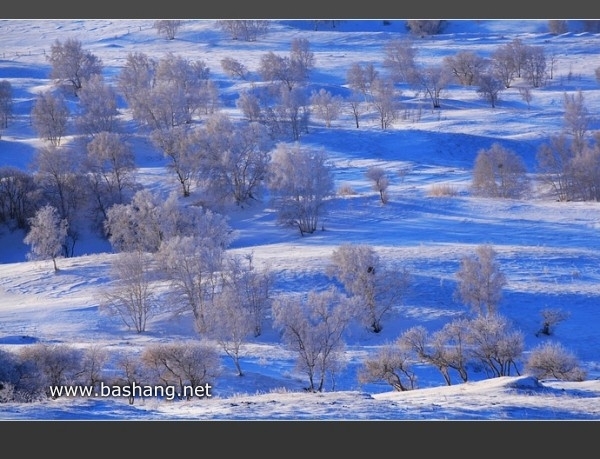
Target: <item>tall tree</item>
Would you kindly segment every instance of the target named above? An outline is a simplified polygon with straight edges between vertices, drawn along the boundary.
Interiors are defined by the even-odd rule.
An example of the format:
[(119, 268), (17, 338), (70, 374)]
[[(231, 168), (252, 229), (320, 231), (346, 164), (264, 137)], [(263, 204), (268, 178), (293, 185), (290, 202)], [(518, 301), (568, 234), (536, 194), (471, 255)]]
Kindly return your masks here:
[(85, 81), (95, 74), (102, 74), (103, 66), (101, 59), (90, 52), (83, 49), (80, 41), (74, 38), (68, 38), (63, 42), (57, 39), (52, 43), (50, 55), (46, 57), (52, 66), (50, 77), (58, 80), (60, 84), (67, 84), (71, 86), (72, 90), (76, 93), (83, 87)]
[(30, 219), (30, 229), (24, 239), (24, 243), (30, 245), (29, 257), (32, 259), (52, 260), (55, 272), (59, 271), (56, 261), (63, 251), (63, 246), (66, 240), (68, 224), (66, 219), (61, 219), (57, 209), (47, 204), (36, 212), (35, 216)]

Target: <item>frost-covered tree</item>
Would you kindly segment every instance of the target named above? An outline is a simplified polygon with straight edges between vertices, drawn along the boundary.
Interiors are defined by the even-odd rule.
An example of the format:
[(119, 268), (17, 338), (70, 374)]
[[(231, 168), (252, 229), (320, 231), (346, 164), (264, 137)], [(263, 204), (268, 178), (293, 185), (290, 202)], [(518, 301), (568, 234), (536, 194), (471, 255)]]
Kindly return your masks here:
[(586, 145), (586, 135), (593, 120), (585, 103), (583, 92), (579, 90), (576, 95), (564, 93), (563, 100), (564, 113), (563, 118), (564, 132), (572, 138), (571, 148), (577, 153), (581, 153)]
[(0, 80), (0, 140), (1, 136), (2, 130), (7, 128), (9, 120), (13, 117), (13, 92), (11, 83), (7, 80)]
[(216, 114), (208, 119), (204, 127), (198, 132), (194, 146), (199, 156), (197, 181), (207, 196), (216, 202), (233, 202), (237, 205), (242, 206), (260, 198), (266, 177), (273, 143), (265, 126), (257, 122), (242, 122), (234, 123), (231, 118), (223, 114)]
[(160, 310), (160, 305), (152, 287), (155, 270), (153, 255), (139, 250), (128, 252), (122, 252), (116, 255), (111, 264), (111, 272), (112, 284), (107, 287), (103, 287), (100, 293), (100, 311), (120, 319), (129, 329), (133, 329), (137, 333), (142, 333), (146, 331), (148, 320), (155, 316)]
[(29, 258), (45, 260), (52, 259), (55, 273), (59, 271), (57, 266), (56, 259), (61, 256), (67, 236), (68, 223), (66, 219), (61, 219), (57, 209), (49, 205), (45, 205), (36, 212), (35, 216), (29, 219), (30, 229), (24, 239), (24, 243), (30, 246)]
[(26, 362), (28, 369), (26, 378), (32, 380), (37, 387), (44, 391), (47, 397), (57, 398), (56, 394), (52, 392), (52, 388), (68, 385), (72, 385), (78, 383), (78, 376), (81, 370), (82, 351), (72, 345), (60, 343), (35, 343), (30, 346), (26, 346), (19, 351), (19, 357), (22, 362)]
[(90, 186), (90, 193), (94, 197), (95, 207), (101, 215), (104, 221), (107, 217), (107, 211), (113, 204), (122, 204), (128, 200), (134, 192), (137, 186), (135, 178), (136, 167), (134, 154), (131, 147), (120, 134), (104, 131), (98, 133), (87, 145), (87, 152), (83, 167), (86, 172)]
[(331, 127), (331, 122), (339, 117), (342, 105), (342, 97), (338, 95), (334, 95), (330, 92), (322, 88), (319, 91), (313, 90), (310, 98), (310, 102), (317, 117), (325, 122), (326, 127)]
[(158, 129), (152, 131), (150, 138), (152, 142), (163, 154), (169, 161), (167, 167), (175, 176), (181, 187), (181, 192), (182, 196), (187, 197), (191, 195), (191, 187), (198, 171), (200, 165), (195, 136), (192, 130), (187, 125)]
[(553, 308), (545, 308), (540, 311), (541, 319), (541, 328), (536, 332), (536, 336), (544, 335), (548, 336), (552, 335), (557, 324), (565, 320), (570, 316), (570, 312), (559, 309)]
[(502, 296), (502, 290), (507, 283), (506, 277), (502, 271), (496, 258), (497, 253), (490, 244), (476, 246), (475, 253), (461, 257), (460, 266), (456, 274), (457, 280), (457, 287), (455, 293), (455, 297), (471, 308), (476, 315), (492, 315), (497, 312)]
[(413, 367), (412, 354), (410, 350), (396, 341), (397, 342), (387, 343), (380, 347), (374, 355), (370, 356), (363, 361), (358, 373), (358, 381), (362, 384), (381, 381), (385, 381), (397, 391), (403, 391), (412, 390), (417, 387), (417, 377)]
[(475, 84), (487, 65), (487, 61), (483, 57), (472, 51), (462, 50), (453, 55), (445, 57), (443, 60), (444, 65), (448, 67), (457, 81), (464, 86), (471, 86)]
[(236, 40), (251, 41), (255, 41), (259, 38), (267, 33), (269, 29), (269, 21), (265, 20), (221, 20), (217, 21), (217, 25), (221, 30), (229, 35), (231, 39)]
[(531, 350), (525, 364), (525, 370), (538, 379), (544, 379), (549, 378), (567, 381), (585, 381), (587, 374), (575, 354), (567, 349), (561, 343), (549, 341), (541, 344)]
[(399, 102), (398, 102), (401, 92), (396, 89), (392, 81), (388, 79), (376, 78), (371, 85), (371, 97), (370, 104), (376, 111), (381, 129), (385, 130), (390, 127), (392, 123), (396, 120), (398, 116)]
[(106, 83), (101, 75), (94, 75), (89, 78), (86, 84), (79, 92), (79, 111), (74, 118), (75, 124), (82, 135), (93, 136), (101, 132), (120, 132), (120, 125), (116, 91), (113, 87)]
[(269, 166), (268, 175), (268, 186), (274, 197), (273, 202), (277, 210), (279, 222), (285, 225), (298, 228), (301, 234), (312, 233), (316, 230), (325, 210), (327, 199), (334, 195), (335, 191), (331, 165), (325, 152), (319, 150), (303, 147), (298, 144), (291, 145), (280, 143), (273, 152)]
[(471, 187), (474, 194), (478, 196), (500, 198), (509, 198), (518, 199), (526, 196), (530, 190), (530, 182), (525, 165), (521, 157), (511, 150), (502, 146), (498, 143), (494, 143), (489, 149), (481, 149), (476, 156)]
[(244, 80), (248, 79), (249, 72), (246, 66), (237, 60), (230, 57), (224, 57), (220, 62), (221, 67), (226, 74), (231, 77), (235, 77)]
[(495, 108), (498, 101), (500, 92), (506, 88), (498, 77), (492, 73), (484, 73), (486, 72), (478, 74), (476, 82), (477, 88), (477, 93), (484, 99), (490, 103), (492, 108)]
[(506, 317), (499, 314), (491, 314), (487, 315), (479, 315), (469, 321), (469, 329), (467, 339), (467, 343), (469, 358), (479, 363), (489, 377), (511, 376), (511, 368), (519, 374), (517, 364), (521, 357), (524, 350), (524, 337), (521, 331), (513, 327)]
[(344, 334), (351, 319), (350, 310), (345, 297), (333, 287), (324, 291), (311, 290), (305, 298), (297, 296), (281, 296), (275, 298), (272, 307), (273, 323), (283, 334), (283, 339), (288, 347), (297, 354), (296, 364), (298, 369), (306, 374), (310, 384), (306, 389), (312, 392), (323, 392), (327, 376), (333, 377), (344, 365), (344, 353), (345, 347)]
[(386, 266), (381, 260), (379, 255), (372, 246), (361, 244), (343, 244), (332, 252), (330, 264), (327, 268), (327, 274), (341, 283), (346, 291), (357, 302), (356, 318), (373, 333), (379, 333), (383, 328), (383, 323), (386, 316), (391, 313), (406, 292), (409, 284), (409, 276), (406, 270), (397, 269)]
[(367, 178), (372, 181), (372, 185), (374, 190), (378, 192), (382, 204), (387, 204), (389, 200), (388, 191), (389, 183), (389, 179), (387, 174), (384, 168), (377, 166), (372, 166), (367, 169), (366, 174)]
[(156, 20), (153, 25), (158, 35), (163, 36), (168, 40), (173, 40), (182, 25), (182, 21), (180, 20), (170, 19), (172, 20)]
[(186, 399), (190, 400), (194, 394), (189, 393), (189, 388), (200, 387), (212, 382), (220, 373), (220, 366), (219, 357), (214, 347), (205, 341), (199, 342), (175, 341), (177, 342), (150, 344), (144, 348), (141, 357), (141, 362), (146, 370), (146, 375), (150, 383), (158, 384), (164, 387), (170, 386), (176, 389), (175, 394), (182, 398), (186, 393)]
[(167, 303), (172, 311), (177, 314), (181, 314), (186, 311), (192, 311), (194, 324), (198, 332), (204, 334), (209, 328), (208, 310), (212, 308), (215, 296), (221, 287), (220, 274), (223, 268), (224, 247), (217, 243), (218, 239), (212, 239), (199, 236), (174, 236), (162, 243), (158, 255), (161, 267), (170, 285), (169, 293), (166, 298)]
[(443, 65), (434, 65), (436, 64), (417, 68), (411, 73), (410, 80), (410, 84), (414, 87), (423, 91), (430, 100), (433, 109), (440, 108), (441, 106), (441, 93), (445, 90), (452, 79), (452, 73)]
[(383, 66), (388, 72), (390, 77), (394, 83), (404, 83), (409, 81), (409, 77), (415, 68), (415, 60), (417, 53), (412, 37), (400, 39), (392, 39), (384, 45), (384, 57)]
[(59, 146), (63, 137), (66, 135), (70, 113), (63, 96), (59, 94), (55, 95), (50, 91), (46, 91), (38, 94), (33, 108), (31, 112), (31, 122), (40, 139), (47, 140), (53, 146)]
[(92, 75), (101, 74), (103, 69), (103, 65), (101, 59), (89, 51), (83, 50), (81, 41), (74, 38), (67, 38), (63, 43), (57, 38), (51, 46), (51, 50), (47, 58), (52, 67), (50, 77), (59, 81), (60, 84), (66, 84), (71, 86), (72, 90), (76, 93), (83, 87), (85, 81), (89, 79)]

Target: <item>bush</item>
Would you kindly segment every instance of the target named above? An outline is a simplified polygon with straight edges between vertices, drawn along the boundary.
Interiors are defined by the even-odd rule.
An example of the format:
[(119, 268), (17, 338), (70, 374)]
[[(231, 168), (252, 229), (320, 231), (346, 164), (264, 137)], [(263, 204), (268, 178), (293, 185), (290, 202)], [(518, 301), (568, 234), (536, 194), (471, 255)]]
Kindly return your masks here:
[(546, 342), (536, 347), (531, 353), (526, 363), (526, 370), (538, 379), (549, 378), (554, 378), (566, 381), (583, 381), (586, 377), (586, 372), (581, 367), (576, 357), (559, 343), (553, 342)]
[(428, 196), (433, 197), (453, 197), (458, 195), (458, 189), (454, 185), (448, 184), (442, 184), (436, 183), (429, 187)]

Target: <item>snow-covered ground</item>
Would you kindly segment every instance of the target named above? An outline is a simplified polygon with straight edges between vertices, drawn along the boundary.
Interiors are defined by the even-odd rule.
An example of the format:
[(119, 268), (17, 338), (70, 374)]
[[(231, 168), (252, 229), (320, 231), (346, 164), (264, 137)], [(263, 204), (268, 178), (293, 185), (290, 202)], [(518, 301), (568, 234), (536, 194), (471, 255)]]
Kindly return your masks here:
[[(236, 376), (234, 367), (224, 354), (222, 375), (213, 382), (213, 397), (190, 401), (138, 400), (132, 405), (119, 398), (59, 399), (30, 404), (0, 403), (0, 419), (203, 419), (262, 419), (543, 420), (600, 419), (600, 211), (597, 202), (558, 202), (538, 191), (529, 200), (483, 199), (469, 193), (473, 164), (478, 151), (497, 142), (521, 155), (535, 182), (537, 147), (563, 128), (563, 95), (582, 91), (593, 119), (591, 131), (599, 130), (600, 85), (593, 72), (600, 66), (600, 35), (577, 31), (580, 21), (570, 21), (573, 31), (557, 36), (548, 33), (547, 21), (450, 21), (441, 35), (417, 41), (417, 62), (430, 63), (464, 49), (488, 55), (498, 46), (518, 37), (526, 44), (542, 46), (555, 57), (554, 76), (545, 87), (533, 90), (529, 106), (515, 87), (502, 92), (497, 107), (493, 109), (472, 89), (452, 85), (443, 94), (441, 109), (432, 111), (427, 101), (404, 89), (403, 102), (419, 109), (419, 119), (398, 120), (384, 132), (373, 119), (356, 128), (350, 115), (344, 115), (328, 128), (315, 118), (301, 143), (324, 149), (333, 161), (337, 188), (349, 184), (357, 193), (332, 199), (321, 231), (303, 237), (293, 229), (280, 227), (267, 201), (227, 214), (237, 237), (229, 250), (233, 253), (252, 254), (257, 265), (268, 266), (276, 276), (275, 295), (325, 287), (330, 281), (324, 273), (334, 249), (347, 242), (371, 244), (385, 260), (410, 270), (411, 289), (379, 335), (360, 331), (347, 338), (347, 368), (321, 393), (305, 393), (306, 377), (294, 369), (293, 355), (281, 342), (278, 332), (270, 327), (243, 347), (244, 377)], [(384, 43), (407, 33), (401, 21), (339, 21), (334, 29), (323, 26), (316, 32), (311, 21), (274, 21), (268, 34), (256, 42), (232, 41), (210, 21), (185, 20), (175, 41), (158, 36), (151, 20), (0, 20), (0, 80), (9, 80), (15, 93), (15, 117), (0, 139), (0, 165), (27, 168), (40, 144), (28, 121), (36, 92), (52, 85), (46, 56), (54, 39), (78, 38), (84, 48), (102, 59), (108, 81), (117, 75), (129, 52), (136, 51), (160, 58), (166, 51), (206, 62), (226, 101), (225, 109), (234, 112), (234, 98), (247, 82), (231, 81), (221, 70), (220, 59), (231, 56), (255, 72), (261, 56), (268, 51), (286, 54), (293, 37), (307, 38), (317, 61), (309, 83), (314, 89), (343, 86), (350, 63), (372, 63), (381, 70)], [(358, 384), (357, 370), (365, 357), (415, 324), (435, 330), (468, 310), (452, 298), (460, 259), (485, 242), (493, 246), (507, 281), (500, 311), (525, 335), (526, 353), (545, 339), (558, 341), (577, 356), (588, 375), (584, 382), (537, 380), (525, 374), (491, 379), (476, 373), (470, 382), (445, 386), (440, 373), (428, 367), (418, 368), (418, 390), (394, 393), (387, 384)], [(110, 281), (111, 246), (91, 233), (78, 240), (74, 257), (58, 260), (60, 271), (54, 274), (50, 261), (27, 261), (23, 233), (0, 226), (0, 347), (13, 351), (34, 342), (69, 343), (77, 346), (102, 345), (113, 350), (138, 348), (148, 343), (196, 337), (190, 321), (163, 314), (152, 319), (145, 334), (135, 334), (98, 312), (100, 293)], [(142, 141), (135, 144), (139, 182), (157, 190), (175, 189), (160, 153)], [(390, 202), (382, 206), (364, 173), (373, 164), (394, 172), (389, 189)], [(536, 337), (542, 308), (557, 308), (570, 312), (551, 337)], [(456, 197), (432, 197), (429, 190), (434, 184), (455, 186)]]

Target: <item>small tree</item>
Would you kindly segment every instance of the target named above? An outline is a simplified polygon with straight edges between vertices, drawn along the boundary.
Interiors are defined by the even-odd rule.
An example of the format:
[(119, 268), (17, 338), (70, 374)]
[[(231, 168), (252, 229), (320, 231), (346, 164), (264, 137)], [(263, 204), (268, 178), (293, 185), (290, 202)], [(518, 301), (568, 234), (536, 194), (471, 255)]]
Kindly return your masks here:
[(148, 320), (154, 316), (159, 310), (159, 305), (152, 290), (153, 259), (152, 255), (139, 251), (118, 253), (112, 263), (112, 277), (115, 284), (106, 289), (102, 289), (100, 310), (117, 317), (130, 329), (134, 329), (138, 333), (145, 333)]
[(373, 182), (373, 189), (378, 192), (382, 204), (387, 204), (389, 200), (388, 192), (389, 180), (387, 175), (384, 169), (377, 166), (373, 166), (368, 169), (366, 173), (367, 178)]
[(503, 147), (499, 143), (494, 143), (488, 150), (483, 149), (479, 151), (476, 158), (473, 172), (472, 189), (475, 195), (487, 197), (510, 198), (514, 199), (524, 197), (528, 192), (530, 188), (530, 181), (523, 160), (513, 151)]
[(476, 249), (474, 254), (463, 257), (460, 262), (460, 267), (456, 275), (458, 282), (455, 294), (457, 298), (470, 307), (475, 314), (480, 315), (488, 315), (496, 313), (502, 296), (502, 289), (507, 283), (505, 275), (502, 272), (496, 258), (497, 252), (489, 245), (480, 245)]
[(343, 244), (332, 252), (331, 263), (327, 268), (328, 275), (336, 279), (343, 284), (347, 293), (356, 300), (356, 317), (374, 333), (379, 333), (383, 328), (383, 320), (393, 309), (406, 291), (409, 283), (409, 277), (406, 270), (399, 270), (386, 267), (373, 247), (366, 245)]
[(325, 121), (326, 127), (331, 127), (331, 122), (339, 117), (342, 104), (342, 98), (338, 95), (332, 95), (330, 92), (322, 88), (318, 92), (315, 90), (311, 93), (310, 102), (314, 110), (319, 118)]
[(238, 61), (230, 57), (226, 57), (221, 59), (220, 63), (223, 70), (227, 75), (231, 77), (236, 77), (246, 81), (249, 72), (247, 67)]
[(63, 251), (63, 247), (67, 237), (68, 224), (66, 219), (61, 219), (56, 208), (50, 205), (46, 205), (37, 211), (34, 217), (29, 219), (30, 225), (30, 229), (24, 239), (24, 243), (32, 246), (28, 255), (31, 259), (52, 259), (55, 273), (59, 271), (56, 260)]
[(154, 22), (153, 26), (156, 30), (158, 35), (164, 36), (167, 40), (171, 40), (175, 39), (176, 34), (181, 26), (183, 21), (177, 20), (158, 20)]
[(520, 331), (512, 328), (507, 318), (499, 314), (491, 314), (486, 316), (480, 315), (470, 320), (466, 340), (469, 358), (479, 363), (490, 377), (510, 376), (512, 368), (519, 374), (517, 363), (524, 350), (524, 336)]
[(587, 375), (575, 355), (558, 342), (546, 342), (535, 347), (530, 353), (525, 365), (525, 370), (538, 379), (549, 378), (553, 378), (566, 381), (584, 381)]
[(306, 389), (311, 392), (323, 392), (326, 375), (333, 375), (343, 366), (343, 353), (345, 346), (343, 336), (351, 317), (346, 299), (334, 288), (321, 292), (311, 290), (305, 299), (297, 297), (281, 297), (275, 299), (272, 308), (274, 326), (282, 331), (284, 340), (290, 349), (297, 353), (296, 367), (305, 373), (309, 380), (309, 385)]
[(36, 101), (31, 113), (31, 118), (32, 124), (37, 133), (39, 138), (49, 141), (52, 146), (59, 146), (67, 131), (67, 126), (69, 118), (69, 110), (64, 99), (61, 95), (55, 95), (49, 91), (38, 93)]
[(498, 101), (500, 92), (505, 89), (504, 85), (500, 79), (496, 76), (490, 73), (483, 73), (478, 75), (477, 82), (477, 91), (481, 97), (490, 102), (492, 108), (495, 108)]
[(541, 317), (541, 329), (536, 332), (536, 336), (544, 335), (548, 336), (552, 335), (555, 327), (559, 323), (567, 319), (570, 315), (569, 311), (565, 311), (558, 309), (550, 308), (546, 308), (540, 311)]
[(2, 130), (8, 127), (8, 122), (11, 118), (13, 114), (13, 99), (12, 86), (8, 80), (1, 80), (0, 83), (0, 140), (1, 136)]
[(312, 233), (317, 229), (319, 220), (323, 215), (327, 199), (335, 193), (332, 169), (326, 154), (323, 151), (300, 147), (298, 144), (291, 146), (281, 143), (276, 148), (272, 155), (268, 171), (268, 186), (274, 196), (274, 204), (278, 213), (278, 218), (281, 224), (298, 228), (301, 234)]
[(93, 74), (102, 74), (102, 60), (90, 52), (82, 49), (82, 43), (78, 40), (73, 38), (69, 38), (62, 42), (57, 39), (51, 46), (51, 53), (47, 58), (52, 66), (50, 77), (58, 80), (60, 84), (67, 84), (71, 85), (73, 92), (77, 93), (82, 88), (85, 81), (89, 79)]
[(397, 391), (405, 391), (415, 389), (417, 378), (412, 366), (411, 354), (410, 350), (398, 342), (384, 344), (374, 355), (363, 361), (358, 373), (358, 381), (362, 384), (380, 381), (384, 381), (393, 387)]

